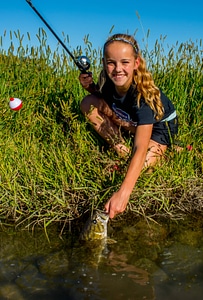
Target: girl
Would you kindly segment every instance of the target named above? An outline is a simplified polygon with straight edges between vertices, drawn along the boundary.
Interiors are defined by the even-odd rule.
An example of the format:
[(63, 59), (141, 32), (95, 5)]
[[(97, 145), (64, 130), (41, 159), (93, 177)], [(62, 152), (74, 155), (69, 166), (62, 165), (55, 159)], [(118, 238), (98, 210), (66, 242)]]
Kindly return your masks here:
[(81, 110), (92, 124), (94, 128), (115, 150), (122, 157), (129, 154), (130, 150), (127, 146), (121, 134), (121, 128), (129, 131), (134, 134), (134, 145), (131, 160), (124, 180), (119, 190), (113, 194), (106, 204), (105, 209), (111, 218), (125, 210), (130, 196), (143, 167), (148, 167), (154, 165), (161, 157), (171, 143), (174, 136), (177, 132), (178, 128), (176, 112), (172, 103), (156, 86), (150, 73), (147, 69), (145, 61), (140, 52), (137, 42), (132, 36), (124, 34), (115, 34), (108, 39), (104, 45), (103, 52), (103, 69), (100, 75), (97, 86), (94, 84), (91, 73), (85, 74), (80, 74), (79, 78), (81, 85), (91, 94), (84, 98), (81, 104)]

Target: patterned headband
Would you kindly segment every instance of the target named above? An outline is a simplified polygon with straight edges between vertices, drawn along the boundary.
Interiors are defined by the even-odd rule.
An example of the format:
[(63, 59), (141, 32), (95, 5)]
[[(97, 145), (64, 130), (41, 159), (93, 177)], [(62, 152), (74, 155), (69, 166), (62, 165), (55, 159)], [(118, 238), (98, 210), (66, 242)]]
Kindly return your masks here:
[(135, 51), (136, 55), (137, 54), (139, 53), (139, 49), (137, 45), (136, 45), (132, 42), (124, 38), (120, 37), (117, 37), (113, 38), (107, 41), (104, 46), (104, 51), (105, 49), (105, 47), (110, 43), (114, 41), (119, 41), (124, 42), (131, 45)]

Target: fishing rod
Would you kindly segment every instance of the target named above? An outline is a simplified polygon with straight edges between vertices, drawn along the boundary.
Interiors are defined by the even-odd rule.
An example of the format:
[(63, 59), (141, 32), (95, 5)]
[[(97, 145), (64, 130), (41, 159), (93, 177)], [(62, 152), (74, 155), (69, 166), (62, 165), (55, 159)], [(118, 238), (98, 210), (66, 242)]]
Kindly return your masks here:
[(63, 47), (72, 59), (77, 67), (78, 67), (82, 74), (83, 73), (87, 73), (87, 71), (90, 67), (90, 59), (85, 56), (74, 57), (72, 53), (69, 50), (64, 43), (58, 36), (47, 22), (42, 16), (39, 12), (34, 6), (31, 1), (32, 0), (26, 0), (26, 1), (34, 11), (44, 23), (51, 32), (55, 37), (58, 41)]

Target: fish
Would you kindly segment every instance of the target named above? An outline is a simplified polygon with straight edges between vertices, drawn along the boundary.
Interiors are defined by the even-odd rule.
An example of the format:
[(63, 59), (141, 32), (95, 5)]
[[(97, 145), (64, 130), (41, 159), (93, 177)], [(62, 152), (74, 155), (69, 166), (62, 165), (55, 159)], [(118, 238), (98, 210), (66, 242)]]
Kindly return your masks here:
[(96, 209), (94, 209), (91, 215), (86, 222), (80, 234), (79, 240), (82, 245), (83, 245), (83, 249), (85, 252), (85, 262), (87, 263), (96, 269), (97, 269), (101, 261), (101, 260), (106, 259), (109, 254), (109, 252), (108, 245), (116, 243), (117, 242), (111, 239), (107, 236), (107, 230), (109, 218), (109, 214), (103, 211)]
[(107, 226), (109, 218), (109, 215), (105, 212), (101, 210), (95, 209), (92, 214), (88, 219), (86, 222), (84, 227), (81, 233), (80, 234), (80, 241), (97, 241), (107, 239)]

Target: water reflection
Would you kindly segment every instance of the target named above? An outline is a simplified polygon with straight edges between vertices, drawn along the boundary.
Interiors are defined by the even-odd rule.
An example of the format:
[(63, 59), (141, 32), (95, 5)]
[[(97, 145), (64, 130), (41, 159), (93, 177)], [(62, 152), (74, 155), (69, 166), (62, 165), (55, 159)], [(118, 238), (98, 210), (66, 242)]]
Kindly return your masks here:
[(203, 288), (203, 247), (202, 222), (192, 223), (187, 221), (174, 224), (168, 224), (148, 223), (143, 220), (129, 226), (122, 226), (112, 225), (113, 238), (118, 242), (114, 244), (108, 244), (105, 249), (94, 246), (78, 244), (77, 236), (64, 234), (63, 239), (59, 238), (59, 234), (56, 228), (51, 228), (49, 234), (50, 244), (46, 238), (42, 229), (34, 232), (22, 231), (15, 231), (11, 229), (1, 229), (0, 237), (0, 300), (13, 299), (21, 300), (28, 299), (53, 300), (57, 299), (84, 300), (89, 299), (102, 300), (115, 299), (136, 300), (147, 299), (151, 300), (186, 299), (202, 300)]

